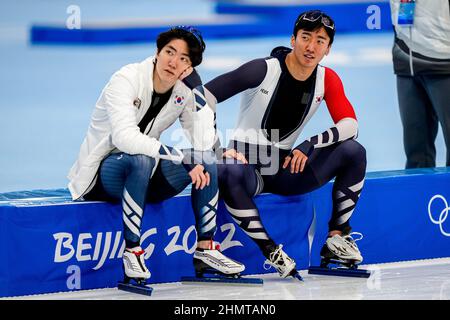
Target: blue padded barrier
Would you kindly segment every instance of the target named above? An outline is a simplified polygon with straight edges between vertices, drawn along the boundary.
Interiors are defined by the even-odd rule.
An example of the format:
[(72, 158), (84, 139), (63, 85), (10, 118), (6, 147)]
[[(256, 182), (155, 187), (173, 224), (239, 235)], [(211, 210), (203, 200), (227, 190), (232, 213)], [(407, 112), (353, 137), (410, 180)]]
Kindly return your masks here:
[[(318, 3), (314, 5), (278, 4), (269, 5), (265, 4), (249, 3), (245, 1), (219, 2), (215, 5), (215, 10), (218, 15), (208, 21), (191, 19), (184, 24), (194, 25), (200, 29), (205, 39), (221, 39), (259, 37), (288, 36), (292, 33), (293, 23), (300, 12), (311, 9), (321, 9), (330, 14), (336, 22), (337, 30), (339, 34), (350, 32), (369, 32), (392, 31), (389, 2), (380, 0), (372, 2), (339, 2), (331, 4)], [(63, 23), (59, 25), (51, 24), (35, 24), (30, 27), (30, 43), (35, 44), (74, 44), (95, 45), (146, 42), (154, 42), (159, 33), (180, 22), (168, 20), (157, 24), (152, 22), (136, 24), (132, 22), (120, 21), (115, 25), (106, 25), (91, 23), (83, 24), (80, 29), (68, 29)], [(373, 29), (367, 27), (367, 22), (374, 14), (379, 21), (379, 28)], [(369, 10), (369, 6), (375, 6), (375, 11)]]
[[(360, 200), (351, 220), (353, 231), (361, 232), (364, 238), (357, 243), (363, 255), (366, 264), (436, 258), (443, 257), (450, 257), (450, 218), (446, 219), (450, 209), (446, 201), (450, 201), (450, 168), (432, 168), (377, 172), (367, 174), (365, 185), (361, 194)], [(332, 204), (330, 196), (332, 185), (328, 184), (313, 194), (316, 213), (316, 231), (311, 254), (311, 264), (316, 265), (320, 262), (319, 253), (327, 232), (327, 223), (330, 216)]]
[[(66, 189), (4, 193), (0, 197), (0, 296), (11, 296), (95, 288), (114, 287), (122, 277), (121, 258), (123, 247), (121, 210), (120, 205), (101, 202), (72, 202)], [(358, 244), (364, 256), (364, 263), (376, 263), (444, 257), (450, 257), (450, 222), (448, 218), (450, 194), (450, 168), (438, 168), (372, 173), (368, 173), (359, 204), (352, 218), (353, 230), (363, 233), (364, 237)], [(319, 261), (319, 251), (327, 234), (327, 224), (331, 210), (331, 193), (332, 183), (328, 184), (316, 191), (307, 195), (286, 197), (269, 194), (260, 195), (256, 199), (263, 222), (275, 240), (285, 245), (286, 252), (296, 260), (300, 269), (306, 269), (310, 262), (316, 265)], [(143, 246), (147, 251), (147, 263), (152, 274), (151, 283), (172, 282), (185, 275), (193, 275), (192, 258), (196, 237), (189, 195), (182, 195), (157, 204), (147, 205), (143, 223)], [(220, 201), (216, 239), (226, 254), (246, 264), (245, 274), (255, 274), (275, 271), (263, 269), (264, 258), (255, 245), (231, 220)], [(308, 233), (312, 224), (315, 233), (310, 255)]]
[[(31, 198), (15, 198), (13, 193), (0, 195), (0, 242), (3, 248), (0, 252), (0, 296), (10, 296), (94, 288), (115, 287), (118, 280), (123, 280), (121, 256), (124, 248), (122, 229), (121, 205), (101, 202), (72, 202), (67, 191), (48, 190), (48, 200), (42, 197), (44, 191), (27, 192)], [(147, 264), (152, 274), (151, 283), (179, 281), (181, 276), (193, 276), (192, 254), (195, 249), (196, 234), (189, 196), (179, 196), (157, 204), (147, 205), (143, 221), (142, 245), (146, 252)], [(307, 262), (303, 257), (307, 256), (309, 249), (307, 235), (313, 216), (311, 195), (285, 197), (270, 195), (260, 195), (256, 201), (261, 210), (261, 219), (271, 228), (273, 237), (284, 243), (285, 247), (296, 260), (303, 261), (302, 268), (307, 267)], [(264, 258), (257, 247), (233, 222), (220, 202), (218, 218), (218, 229), (215, 240), (221, 243), (222, 250), (228, 255), (240, 261), (245, 261), (246, 267), (244, 274), (252, 274), (270, 272), (263, 269)], [(292, 207), (299, 211), (292, 215)]]

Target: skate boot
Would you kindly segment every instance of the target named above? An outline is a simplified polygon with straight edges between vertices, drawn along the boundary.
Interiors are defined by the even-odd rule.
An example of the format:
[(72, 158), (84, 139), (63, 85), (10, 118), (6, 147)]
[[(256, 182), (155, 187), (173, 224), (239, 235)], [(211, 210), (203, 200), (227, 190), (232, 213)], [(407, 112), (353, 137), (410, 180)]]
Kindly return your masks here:
[(225, 256), (220, 250), (220, 246), (212, 241), (211, 240), (209, 249), (203, 249), (197, 248), (194, 254), (193, 261), (195, 272), (195, 277), (189, 276), (185, 276), (181, 277), (181, 282), (186, 284), (193, 283), (216, 283), (246, 285), (262, 285), (264, 280), (257, 278), (249, 278), (241, 277), (240, 273), (246, 269), (244, 265), (236, 261)]
[[(289, 276), (292, 276), (302, 281), (303, 280), (296, 270), (296, 262), (292, 259), (282, 250), (283, 246), (281, 243), (280, 245), (276, 246), (273, 251), (269, 253), (269, 257), (264, 263), (264, 269), (267, 270), (272, 266), (279, 272), (280, 277), (285, 278)], [(269, 267), (266, 266), (269, 265)]]
[[(362, 239), (362, 233), (352, 232), (354, 233), (339, 235), (337, 234), (327, 238), (326, 242), (323, 246), (320, 253), (321, 257), (321, 263), (319, 267), (315, 266), (312, 266), (308, 269), (310, 274), (353, 277), (361, 277), (366, 278), (370, 277), (370, 271), (359, 269), (357, 265), (363, 261), (362, 256), (355, 242)], [(351, 235), (356, 234), (361, 237), (355, 240)]]
[(197, 248), (194, 254), (193, 261), (194, 266), (197, 277), (202, 277), (206, 273), (216, 274), (228, 276), (238, 276), (245, 269), (244, 265), (238, 262), (227, 257), (221, 253), (219, 245), (211, 241), (210, 249), (203, 249)]
[[(326, 266), (330, 262), (336, 262), (345, 266), (349, 268), (352, 268), (363, 261), (362, 256), (355, 242), (362, 239), (362, 234), (354, 232), (346, 235), (339, 235), (337, 234), (331, 237), (328, 237), (324, 245), (321, 250), (322, 266)], [(360, 235), (360, 238), (354, 240), (352, 236), (354, 234)]]
[(124, 269), (125, 277), (129, 279), (135, 279), (139, 282), (140, 281), (144, 281), (149, 278), (150, 278), (151, 274), (147, 268), (145, 264), (144, 255), (144, 250), (140, 247), (135, 247), (131, 249), (125, 249), (123, 256), (123, 265)]
[(135, 247), (131, 249), (126, 248), (123, 254), (123, 258), (124, 280), (118, 283), (118, 289), (134, 293), (146, 295), (150, 296), (152, 293), (152, 288), (146, 284), (146, 280), (150, 278), (151, 274), (147, 268), (145, 264), (144, 255), (145, 251), (140, 247)]

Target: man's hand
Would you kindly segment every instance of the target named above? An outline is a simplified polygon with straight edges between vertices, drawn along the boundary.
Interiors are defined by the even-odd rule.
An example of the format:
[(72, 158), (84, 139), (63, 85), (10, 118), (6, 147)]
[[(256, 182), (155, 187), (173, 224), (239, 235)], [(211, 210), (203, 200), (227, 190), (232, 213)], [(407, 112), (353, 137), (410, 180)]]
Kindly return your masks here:
[(203, 189), (207, 184), (209, 187), (210, 181), (210, 177), (209, 173), (204, 171), (204, 167), (202, 165), (198, 164), (188, 173), (191, 178), (193, 186), (195, 183), (195, 188), (198, 189)]
[(191, 74), (193, 71), (194, 70), (192, 66), (190, 66), (187, 68), (180, 74), (179, 79), (180, 80), (182, 80)]
[(244, 164), (248, 164), (248, 162), (244, 155), (242, 153), (238, 152), (234, 149), (230, 149), (223, 153), (223, 157), (226, 158), (233, 158), (238, 160), (244, 163)]
[(286, 157), (283, 165), (283, 169), (287, 168), (290, 162), (290, 171), (293, 175), (293, 173), (303, 172), (306, 162), (308, 159), (308, 157), (300, 151), (295, 149), (294, 149), (292, 153), (293, 157), (289, 156)]

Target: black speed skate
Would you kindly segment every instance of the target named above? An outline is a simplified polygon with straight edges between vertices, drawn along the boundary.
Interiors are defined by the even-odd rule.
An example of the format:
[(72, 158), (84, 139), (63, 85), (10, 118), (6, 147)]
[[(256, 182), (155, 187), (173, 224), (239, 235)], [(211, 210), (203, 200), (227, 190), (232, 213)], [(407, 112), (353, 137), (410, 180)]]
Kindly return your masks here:
[(322, 248), (320, 253), (321, 257), (321, 262), (319, 267), (315, 266), (311, 266), (308, 270), (309, 274), (329, 275), (336, 276), (357, 277), (370, 278), (370, 272), (366, 270), (358, 269), (358, 264), (363, 260), (362, 256), (351, 235), (345, 235), (343, 236), (335, 234), (334, 236), (327, 238), (326, 242)]
[(264, 264), (264, 267), (267, 271), (266, 265), (274, 267), (279, 273), (280, 277), (285, 278), (291, 276), (300, 281), (303, 281), (303, 279), (300, 275), (297, 270), (295, 261), (291, 258), (282, 250), (283, 246), (281, 243), (280, 245), (273, 247), (272, 245), (270, 248), (271, 252), (268, 255), (267, 259)]

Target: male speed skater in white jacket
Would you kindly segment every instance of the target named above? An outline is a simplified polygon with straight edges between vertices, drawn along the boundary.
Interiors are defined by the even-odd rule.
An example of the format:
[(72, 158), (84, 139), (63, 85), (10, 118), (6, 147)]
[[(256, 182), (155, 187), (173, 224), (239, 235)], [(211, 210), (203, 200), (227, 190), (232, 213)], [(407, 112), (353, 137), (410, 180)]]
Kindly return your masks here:
[[(177, 26), (159, 35), (157, 39), (157, 53), (141, 62), (126, 65), (114, 74), (103, 90), (96, 104), (86, 136), (81, 146), (78, 158), (69, 173), (69, 189), (74, 200), (94, 200), (121, 201), (125, 243), (126, 247), (123, 256), (125, 279), (134, 279), (141, 283), (152, 276), (146, 266), (140, 241), (142, 220), (146, 202), (158, 202), (173, 197), (192, 183), (192, 207), (195, 215), (198, 240), (194, 258), (194, 264), (197, 274), (208, 268), (212, 268), (224, 274), (233, 275), (244, 271), (244, 265), (226, 257), (216, 248), (212, 240), (216, 229), (216, 214), (218, 202), (217, 170), (212, 151), (215, 133), (214, 124), (214, 113), (206, 102), (202, 87), (194, 88), (190, 85), (199, 77), (193, 68), (201, 63), (205, 44), (198, 29), (187, 26)], [(162, 144), (159, 140), (161, 133), (178, 119), (194, 149), (182, 151)]]

